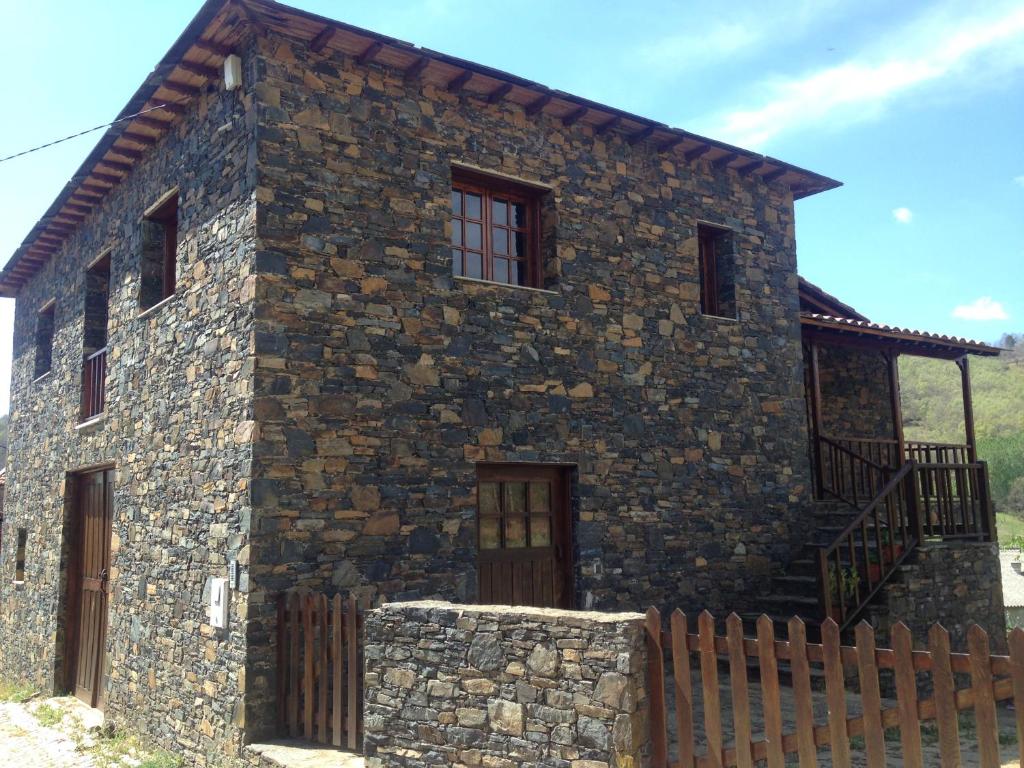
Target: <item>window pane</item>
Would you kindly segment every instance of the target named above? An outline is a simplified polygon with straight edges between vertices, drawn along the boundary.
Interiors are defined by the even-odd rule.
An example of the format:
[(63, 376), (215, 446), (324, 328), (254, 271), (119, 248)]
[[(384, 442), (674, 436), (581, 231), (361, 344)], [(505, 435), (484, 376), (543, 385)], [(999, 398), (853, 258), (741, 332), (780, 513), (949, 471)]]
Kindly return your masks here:
[(512, 256), (525, 257), (527, 254), (527, 234), (523, 232), (513, 232), (512, 245)]
[(495, 482), (481, 482), (478, 487), (478, 507), (480, 515), (496, 515), (500, 514), (499, 499), (499, 484)]
[(451, 192), (451, 204), (454, 215), (462, 215), (462, 193), (456, 189)]
[(462, 245), (462, 224), (461, 220), (456, 220), (452, 222), (452, 237), (451, 241), (453, 245)]
[(507, 225), (508, 221), (508, 206), (507, 201), (495, 199), (492, 204), (492, 221), (494, 224)]
[(550, 518), (546, 516), (536, 516), (530, 518), (530, 540), (531, 546), (538, 547), (551, 546)]
[(463, 275), (463, 255), (461, 250), (456, 249), (452, 249), (452, 271), (454, 275)]
[(465, 232), (466, 244), (468, 248), (477, 249), (482, 249), (482, 227), (479, 223), (466, 222), (465, 227)]
[(517, 261), (510, 261), (510, 270), (509, 283), (516, 285), (526, 285), (526, 266)]
[(522, 482), (509, 482), (504, 484), (505, 494), (505, 499), (504, 509), (507, 516), (526, 515), (526, 483)]
[(550, 487), (547, 483), (537, 482), (532, 482), (529, 487), (530, 499), (530, 509), (533, 514), (550, 511)]
[(506, 518), (505, 537), (505, 548), (521, 548), (526, 547), (526, 518), (514, 517), (512, 518)]
[(480, 220), (482, 211), (482, 198), (478, 195), (470, 193), (466, 193), (465, 198), (465, 209), (467, 217), (473, 219)]
[(528, 226), (527, 221), (527, 207), (520, 203), (512, 203), (512, 210), (513, 217), (512, 226), (517, 227), (524, 228)]
[(500, 518), (493, 517), (479, 519), (479, 527), (480, 549), (500, 549)]
[(482, 255), (478, 253), (468, 252), (466, 254), (465, 276), (482, 280), (483, 276)]
[(508, 253), (508, 234), (509, 230), (501, 228), (495, 227), (492, 230), (492, 249), (494, 253), (504, 255)]
[(508, 260), (501, 258), (495, 258), (493, 262), (493, 280), (497, 282), (508, 283), (509, 281), (509, 264)]

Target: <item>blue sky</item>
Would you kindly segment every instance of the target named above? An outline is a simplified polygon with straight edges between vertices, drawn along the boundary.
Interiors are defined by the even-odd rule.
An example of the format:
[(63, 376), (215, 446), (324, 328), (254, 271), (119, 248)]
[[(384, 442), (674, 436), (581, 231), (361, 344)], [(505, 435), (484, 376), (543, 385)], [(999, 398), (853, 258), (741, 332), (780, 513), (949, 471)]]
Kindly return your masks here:
[[(515, 4), (469, 4), (452, 0), (390, 0), (384, 4), (296, 0), (300, 7), (537, 80), (548, 85), (769, 154), (841, 180), (846, 186), (797, 203), (797, 240), (801, 273), (876, 320), (989, 340), (1024, 326), (1024, 4), (999, 0), (895, 4), (888, 0), (815, 0), (811, 2), (691, 2), (521, 1)], [(34, 3), (0, 0), (5, 25), (0, 50), (4, 119), (0, 121), (0, 157), (112, 119), (201, 5), (197, 2), (38, 0)], [(99, 138), (94, 134), (0, 165), (0, 262), (10, 255)], [(0, 300), (0, 412), (7, 408), (13, 301)]]

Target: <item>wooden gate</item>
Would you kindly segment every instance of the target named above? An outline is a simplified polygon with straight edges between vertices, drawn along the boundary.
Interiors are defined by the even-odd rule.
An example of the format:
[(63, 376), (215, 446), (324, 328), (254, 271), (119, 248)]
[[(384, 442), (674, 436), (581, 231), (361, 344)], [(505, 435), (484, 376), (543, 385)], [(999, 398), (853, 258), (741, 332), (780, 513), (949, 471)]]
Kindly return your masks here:
[(106, 673), (106, 642), (114, 470), (108, 469), (77, 476), (77, 549), (69, 587), (71, 594), (72, 625), (76, 630), (70, 647), (73, 673), (73, 687), (75, 696), (92, 707), (102, 708)]
[(570, 608), (572, 600), (568, 487), (565, 467), (538, 465), (478, 465), (478, 594), (480, 603)]
[(278, 669), (277, 708), (279, 729), (290, 736), (358, 751), (361, 745), (362, 668), (360, 641), (363, 619), (354, 596), (345, 600), (339, 595), (331, 597), (305, 589), (297, 589), (280, 596), (278, 601), (277, 632)]
[[(734, 614), (726, 620), (726, 636), (715, 635), (715, 619), (706, 612), (699, 616), (695, 633), (690, 632), (687, 617), (677, 610), (671, 615), (669, 632), (663, 631), (660, 613), (652, 607), (646, 617), (653, 768), (709, 768), (750, 767), (764, 760), (769, 768), (798, 764), (802, 768), (817, 766), (817, 749), (827, 747), (834, 768), (851, 766), (851, 738), (859, 737), (868, 768), (884, 768), (887, 764), (885, 729), (898, 728), (901, 765), (912, 768), (934, 765), (950, 768), (961, 765), (961, 737), (976, 739), (980, 768), (1001, 768), (996, 701), (1014, 699), (1018, 746), (1024, 758), (1024, 630), (1016, 629), (1009, 635), (1010, 656), (991, 655), (988, 636), (979, 626), (972, 626), (967, 633), (968, 653), (951, 653), (948, 631), (934, 624), (927, 637), (927, 651), (914, 651), (910, 629), (901, 623), (892, 629), (892, 649), (877, 648), (874, 630), (863, 621), (855, 629), (855, 646), (841, 646), (838, 625), (829, 618), (822, 626), (822, 644), (807, 643), (804, 623), (797, 617), (788, 621), (788, 640), (776, 640), (770, 617), (759, 617), (756, 638), (744, 637), (742, 620)], [(926, 760), (922, 748), (921, 722), (935, 721), (939, 757)], [(879, 670), (885, 670), (895, 678), (896, 702), (885, 702), (880, 693)], [(811, 683), (812, 668), (824, 673), (825, 697), (815, 702)], [(852, 701), (861, 713), (850, 717), (846, 678), (856, 677), (860, 691)], [(958, 711), (974, 710), (975, 732), (960, 731)], [(671, 762), (667, 704), (674, 704), (675, 761)], [(665, 649), (669, 649), (672, 696), (666, 699)], [(931, 697), (920, 698), (919, 677), (931, 683)], [(719, 682), (719, 664), (728, 664), (728, 684)], [(969, 686), (957, 690), (957, 677), (969, 679)], [(788, 685), (780, 681), (780, 667), (787, 667)], [(732, 739), (722, 724), (729, 719), (733, 724)], [(723, 693), (731, 699), (731, 708), (723, 707)], [(793, 708), (784, 711), (783, 692)], [(753, 686), (758, 686), (760, 696), (751, 696)], [(752, 722), (764, 722), (755, 733)], [(702, 710), (703, 724), (695, 718)], [(759, 712), (751, 705), (759, 699)]]

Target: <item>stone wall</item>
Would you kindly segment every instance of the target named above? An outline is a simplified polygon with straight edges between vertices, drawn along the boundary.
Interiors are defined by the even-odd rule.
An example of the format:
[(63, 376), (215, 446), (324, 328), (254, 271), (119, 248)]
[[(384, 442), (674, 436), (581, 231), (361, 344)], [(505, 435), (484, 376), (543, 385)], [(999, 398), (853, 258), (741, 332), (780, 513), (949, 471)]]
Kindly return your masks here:
[[(260, 40), (258, 238), (256, 416), (261, 426), (254, 452), (254, 551), (251, 617), (273, 626), (272, 594), (296, 583), (376, 600), (439, 596), (461, 602), (476, 600), (475, 463), (483, 461), (570, 464), (574, 469), (574, 602), (578, 608), (639, 609), (651, 603), (694, 610), (742, 608), (767, 584), (766, 575), (806, 538), (809, 469), (801, 367), (793, 209), (789, 190), (671, 154), (542, 115), (528, 119), (520, 106), (487, 102), (402, 78), (402, 73), (271, 36)], [(550, 186), (545, 215), (552, 232), (547, 290), (531, 290), (453, 279), (448, 241), (452, 165), (460, 163)], [(735, 231), (737, 321), (700, 315), (696, 228), (699, 220), (717, 223)], [(271, 675), (272, 656), (253, 674)]]
[(926, 647), (928, 629), (935, 623), (941, 623), (950, 633), (953, 650), (966, 650), (966, 633), (971, 624), (977, 624), (988, 632), (994, 652), (1006, 653), (1006, 619), (1004, 611), (998, 545), (994, 543), (936, 542), (916, 549), (900, 569), (897, 578), (885, 586), (869, 612), (867, 620), (879, 630), (879, 639), (887, 638), (895, 621), (904, 621), (910, 628), (918, 645)]
[[(102, 464), (116, 466), (108, 638), (109, 672), (106, 711), (111, 721), (146, 732), (148, 738), (204, 764), (205, 756), (236, 750), (241, 739), (247, 574), (243, 567), (242, 590), (233, 596), (230, 630), (217, 632), (207, 624), (205, 589), (209, 577), (225, 575), (228, 558), (246, 562), (252, 422), (253, 257), (255, 228), (252, 92), (209, 90), (198, 101), (78, 228), (61, 251), (21, 290), (16, 304), (8, 489), (0, 567), (0, 674), (51, 691), (66, 686), (65, 621), (68, 556), (74, 544), (73, 471)], [(139, 307), (140, 224), (144, 210), (175, 185), (179, 188), (180, 210), (177, 292), (170, 300), (142, 316)], [(97, 339), (86, 337), (86, 266), (110, 248), (112, 266), (108, 329), (109, 346), (105, 419), (78, 429), (82, 355)], [(35, 316), (41, 305), (56, 296), (56, 331), (52, 372), (33, 382)], [(27, 529), (25, 584), (12, 585), (18, 528)]]
[[(819, 348), (819, 368), (824, 434), (831, 436), (890, 439), (894, 436), (890, 395), (886, 363), (881, 353), (842, 346), (830, 346), (823, 344)], [(809, 360), (804, 361), (809, 371)]]
[(366, 616), (365, 747), (368, 768), (433, 765), (474, 766), (542, 766), (571, 765), (589, 768), (615, 768), (646, 765), (648, 750), (647, 696), (643, 616), (488, 606), (463, 606), (427, 601), (387, 604)]

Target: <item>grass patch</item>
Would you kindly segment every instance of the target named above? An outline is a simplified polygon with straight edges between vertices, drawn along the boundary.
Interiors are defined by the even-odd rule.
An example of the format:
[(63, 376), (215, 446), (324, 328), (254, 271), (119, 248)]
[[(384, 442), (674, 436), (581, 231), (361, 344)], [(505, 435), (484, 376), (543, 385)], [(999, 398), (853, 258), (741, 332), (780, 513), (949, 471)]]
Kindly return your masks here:
[(65, 713), (62, 709), (53, 706), (49, 704), (44, 703), (36, 707), (32, 714), (41, 725), (45, 727), (53, 727), (59, 724), (63, 720)]
[(123, 768), (129, 764), (139, 768), (181, 768), (184, 764), (181, 758), (163, 750), (151, 750), (144, 746), (136, 736), (119, 731), (104, 731), (99, 737), (93, 747), (83, 750), (92, 756), (98, 768)]
[(1024, 519), (1006, 513), (996, 512), (998, 538), (1000, 547), (1005, 549), (1011, 547), (1011, 540), (1016, 536), (1024, 536)]
[(4, 681), (0, 681), (0, 702), (23, 703), (35, 696), (36, 692), (34, 688), (28, 685), (12, 683)]

